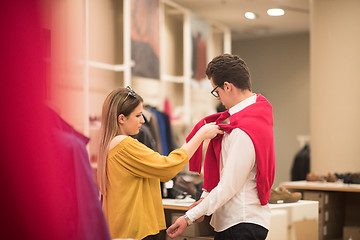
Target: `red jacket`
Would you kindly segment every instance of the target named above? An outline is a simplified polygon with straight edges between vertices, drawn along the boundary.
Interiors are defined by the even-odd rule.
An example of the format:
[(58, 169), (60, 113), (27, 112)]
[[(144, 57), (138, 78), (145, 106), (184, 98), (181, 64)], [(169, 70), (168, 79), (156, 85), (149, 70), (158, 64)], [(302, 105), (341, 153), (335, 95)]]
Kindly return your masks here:
[[(192, 131), (186, 139), (188, 141), (193, 137), (198, 130), (206, 122), (216, 122), (226, 133), (230, 133), (235, 128), (239, 128), (247, 134), (251, 139), (254, 145), (257, 164), (257, 172), (256, 177), (257, 189), (261, 205), (266, 205), (270, 197), (272, 184), (273, 184), (275, 173), (275, 157), (273, 131), (273, 120), (272, 107), (265, 97), (257, 93), (257, 99), (255, 103), (250, 105), (242, 110), (230, 116), (230, 124), (221, 124), (229, 115), (228, 111), (221, 113), (217, 113), (206, 117), (196, 124)], [(210, 141), (205, 157), (204, 168), (204, 181), (203, 188), (209, 192), (217, 185), (220, 179), (220, 160), (221, 144), (223, 135), (218, 135)], [(200, 174), (202, 162), (202, 143), (190, 160), (189, 165), (190, 171), (196, 171)]]

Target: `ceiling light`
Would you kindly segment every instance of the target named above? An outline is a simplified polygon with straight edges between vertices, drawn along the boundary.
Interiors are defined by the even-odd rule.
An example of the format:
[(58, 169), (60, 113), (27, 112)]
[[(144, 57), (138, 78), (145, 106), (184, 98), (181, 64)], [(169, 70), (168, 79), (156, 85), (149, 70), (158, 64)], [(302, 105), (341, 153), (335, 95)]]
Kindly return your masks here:
[(281, 16), (285, 14), (284, 10), (279, 8), (271, 8), (273, 9), (268, 9), (267, 11), (268, 15), (273, 16)]
[(249, 19), (256, 19), (257, 17), (257, 15), (255, 13), (251, 12), (246, 12), (245, 15), (246, 18)]

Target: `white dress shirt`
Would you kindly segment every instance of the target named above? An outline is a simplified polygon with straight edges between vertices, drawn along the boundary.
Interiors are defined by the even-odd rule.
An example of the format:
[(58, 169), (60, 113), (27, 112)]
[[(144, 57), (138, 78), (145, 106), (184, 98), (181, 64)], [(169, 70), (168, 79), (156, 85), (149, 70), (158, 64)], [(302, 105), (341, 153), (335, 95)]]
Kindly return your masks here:
[[(212, 215), (211, 224), (217, 232), (223, 231), (241, 222), (254, 223), (269, 229), (271, 213), (268, 205), (261, 206), (256, 187), (256, 178), (257, 166), (255, 156), (255, 151), (253, 143), (249, 136), (239, 128), (235, 128), (230, 134), (224, 133), (221, 150), (220, 159), (220, 180), (217, 186), (209, 193), (204, 193), (201, 197), (205, 197), (202, 202), (192, 209), (186, 212), (190, 220), (194, 221), (204, 215)], [(256, 102), (256, 94), (248, 98), (229, 109), (230, 115), (240, 111), (246, 107)]]

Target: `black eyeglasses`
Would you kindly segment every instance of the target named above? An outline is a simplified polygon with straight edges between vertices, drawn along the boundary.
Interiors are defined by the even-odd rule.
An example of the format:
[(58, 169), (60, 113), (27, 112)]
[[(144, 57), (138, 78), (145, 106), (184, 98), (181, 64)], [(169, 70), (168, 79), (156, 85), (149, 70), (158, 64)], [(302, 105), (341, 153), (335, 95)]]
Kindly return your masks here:
[(219, 94), (216, 90), (217, 88), (223, 85), (222, 83), (221, 85), (217, 85), (211, 92), (212, 95), (217, 98), (219, 97)]

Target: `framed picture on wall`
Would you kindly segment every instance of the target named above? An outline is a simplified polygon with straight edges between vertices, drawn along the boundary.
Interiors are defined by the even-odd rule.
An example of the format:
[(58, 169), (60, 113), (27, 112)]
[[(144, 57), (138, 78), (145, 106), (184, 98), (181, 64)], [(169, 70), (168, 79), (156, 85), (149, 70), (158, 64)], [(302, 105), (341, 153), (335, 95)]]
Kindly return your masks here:
[(207, 20), (201, 17), (191, 13), (191, 27), (192, 49), (192, 78), (198, 81), (200, 81), (207, 78), (205, 73), (207, 62), (207, 51), (209, 35), (209, 30), (210, 26)]
[(131, 0), (131, 57), (135, 64), (132, 70), (132, 75), (134, 76), (157, 79), (160, 79), (160, 66), (159, 62), (160, 52), (160, 45), (159, 41), (160, 37), (159, 8), (159, 0)]

